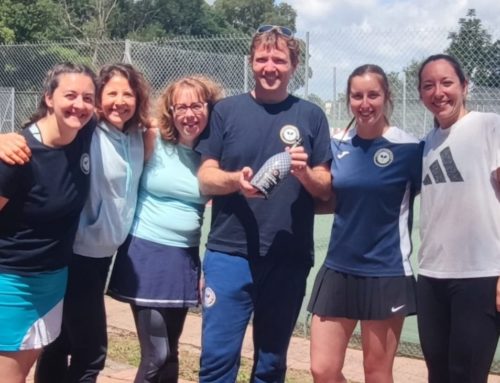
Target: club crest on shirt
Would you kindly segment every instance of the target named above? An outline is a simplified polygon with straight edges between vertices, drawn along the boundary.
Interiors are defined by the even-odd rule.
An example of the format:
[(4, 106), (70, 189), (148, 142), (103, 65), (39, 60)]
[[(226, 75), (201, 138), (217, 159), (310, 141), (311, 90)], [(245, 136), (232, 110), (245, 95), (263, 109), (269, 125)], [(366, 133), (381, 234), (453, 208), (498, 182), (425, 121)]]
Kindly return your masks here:
[(88, 153), (83, 153), (80, 160), (80, 166), (83, 173), (87, 175), (90, 173), (90, 158)]
[(381, 167), (385, 167), (392, 163), (394, 157), (393, 153), (390, 149), (384, 148), (377, 150), (374, 156), (374, 161), (375, 165)]
[(280, 130), (280, 137), (281, 141), (287, 145), (292, 145), (297, 142), (300, 138), (300, 132), (298, 128), (296, 126), (292, 125), (284, 125)]

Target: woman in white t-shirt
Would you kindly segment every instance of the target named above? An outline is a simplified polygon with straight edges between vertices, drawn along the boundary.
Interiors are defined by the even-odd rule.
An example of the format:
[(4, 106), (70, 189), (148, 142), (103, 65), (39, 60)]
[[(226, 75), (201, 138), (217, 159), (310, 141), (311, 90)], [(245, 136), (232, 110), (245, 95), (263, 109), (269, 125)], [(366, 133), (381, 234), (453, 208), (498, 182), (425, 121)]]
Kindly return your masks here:
[(468, 112), (465, 103), (468, 88), (468, 82), (458, 61), (451, 56), (440, 54), (428, 57), (421, 66), (419, 73), (419, 86), (420, 98), (428, 110), (433, 113), (436, 127), (426, 136), (423, 161), (423, 181), (421, 191), (421, 216), (420, 220), (421, 246), (419, 253), (419, 274), (417, 286), (418, 322), (421, 344), (429, 372), (429, 382), (444, 382), (479, 383), (487, 381), (488, 372), (496, 349), (500, 327), (500, 285), (498, 281), (500, 267), (500, 116), (493, 113)]

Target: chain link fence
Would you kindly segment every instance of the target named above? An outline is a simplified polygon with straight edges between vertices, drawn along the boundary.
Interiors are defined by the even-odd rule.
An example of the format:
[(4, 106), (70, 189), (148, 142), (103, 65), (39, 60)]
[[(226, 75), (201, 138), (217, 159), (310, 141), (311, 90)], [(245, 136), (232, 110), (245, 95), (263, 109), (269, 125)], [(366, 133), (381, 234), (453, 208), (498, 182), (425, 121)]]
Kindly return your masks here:
[(9, 132), (14, 131), (14, 98), (15, 94), (14, 92), (14, 88), (10, 88), (0, 87), (0, 133)]
[[(228, 95), (244, 92), (253, 87), (253, 80), (247, 57), (251, 36), (243, 35), (231, 35), (206, 38), (185, 37), (153, 42), (119, 41), (53, 42), (49, 43), (0, 46), (0, 86), (15, 88), (15, 115), (14, 126), (19, 126), (35, 109), (42, 79), (49, 68), (56, 63), (65, 60), (82, 62), (97, 70), (102, 64), (123, 61), (133, 64), (145, 74), (156, 94), (172, 80), (187, 74), (198, 73), (209, 75), (220, 82)], [(389, 74), (395, 106), (391, 122), (421, 138), (433, 125), (433, 118), (421, 104), (418, 95), (416, 73), (419, 63), (430, 54), (444, 52), (451, 43), (447, 38), (449, 31), (439, 29), (429, 30), (366, 30), (362, 28), (345, 28), (329, 34), (309, 33), (297, 36), (304, 42), (305, 52), (290, 87), (291, 92), (319, 104), (326, 112), (333, 130), (345, 127), (350, 118), (345, 102), (345, 89), (347, 77), (356, 66), (368, 63), (378, 64)], [(467, 68), (472, 79), (468, 99), (468, 107), (475, 110), (500, 112), (500, 49), (485, 53), (483, 47), (477, 47), (477, 51), (468, 49), (458, 53)], [(500, 34), (500, 30), (490, 31), (492, 36)]]
[[(84, 63), (97, 70), (102, 64), (122, 61), (131, 63), (145, 74), (152, 87), (154, 95), (159, 93), (170, 81), (188, 74), (202, 73), (210, 76), (222, 84), (227, 95), (242, 93), (253, 88), (253, 80), (247, 57), (251, 36), (243, 35), (231, 35), (206, 38), (185, 37), (153, 42), (121, 41), (54, 42), (49, 43), (0, 46), (0, 87), (0, 106), (0, 125), (2, 132), (19, 127), (35, 109), (39, 99), (41, 83), (45, 74), (55, 63), (67, 60)], [(368, 63), (380, 65), (389, 75), (394, 102), (394, 111), (390, 122), (422, 138), (433, 125), (433, 118), (421, 104), (418, 96), (416, 72), (421, 61), (431, 54), (443, 53), (451, 43), (447, 38), (449, 31), (440, 29), (428, 30), (372, 30), (361, 28), (346, 28), (329, 34), (315, 33), (299, 34), (306, 51), (290, 85), (290, 92), (321, 105), (327, 115), (332, 131), (345, 127), (350, 119), (345, 100), (345, 90), (347, 77), (355, 67)], [(469, 109), (500, 113), (500, 52), (492, 50), (485, 53), (481, 46), (476, 49), (468, 48), (458, 52), (460, 57), (467, 65), (471, 79), (468, 100)], [(322, 260), (327, 249), (330, 231), (328, 227), (316, 237), (317, 261)], [(406, 355), (420, 356), (420, 348), (417, 341), (407, 341), (404, 332), (400, 351)], [(500, 364), (496, 360), (491, 370), (500, 373)], [(299, 321), (303, 327), (307, 328), (307, 319), (304, 314)], [(488, 30), (494, 38), (499, 36), (500, 30)], [(311, 275), (309, 285), (315, 276)]]

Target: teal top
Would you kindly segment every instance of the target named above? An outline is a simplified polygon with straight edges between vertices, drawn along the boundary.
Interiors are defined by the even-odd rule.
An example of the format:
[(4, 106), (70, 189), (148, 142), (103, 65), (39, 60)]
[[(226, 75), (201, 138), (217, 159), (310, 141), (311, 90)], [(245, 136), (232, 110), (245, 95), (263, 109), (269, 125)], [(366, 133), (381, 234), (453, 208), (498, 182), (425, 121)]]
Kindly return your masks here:
[(200, 155), (190, 148), (165, 142), (158, 135), (153, 153), (144, 169), (139, 189), (138, 203), (134, 220), (131, 231), (131, 235), (157, 243), (177, 247), (199, 247), (204, 208), (209, 198), (201, 194), (198, 183), (197, 174), (201, 159)]

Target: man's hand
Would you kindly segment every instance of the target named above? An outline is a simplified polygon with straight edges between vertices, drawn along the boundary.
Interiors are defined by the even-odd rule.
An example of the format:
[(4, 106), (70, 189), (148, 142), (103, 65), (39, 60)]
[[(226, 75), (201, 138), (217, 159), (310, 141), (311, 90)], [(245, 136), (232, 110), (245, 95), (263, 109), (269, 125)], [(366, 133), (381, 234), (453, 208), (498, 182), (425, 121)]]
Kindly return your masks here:
[(238, 192), (248, 198), (263, 196), (255, 187), (251, 185), (250, 181), (253, 177), (253, 172), (251, 168), (247, 166), (243, 167), (241, 170), (228, 172), (221, 169), (220, 166), (219, 161), (211, 158), (203, 158), (198, 173), (198, 177), (201, 191), (205, 195), (225, 195)]
[(329, 164), (321, 164), (311, 168), (308, 164), (308, 155), (303, 146), (287, 149), (291, 157), (291, 172), (312, 196), (321, 200), (326, 201), (331, 198), (332, 189), (331, 184), (331, 176), (329, 166)]
[(299, 178), (304, 175), (305, 172), (307, 172), (308, 164), (308, 155), (305, 151), (303, 146), (297, 146), (299, 147), (289, 148), (286, 149), (289, 153), (291, 157), (291, 173)]
[(240, 172), (239, 184), (240, 188), (240, 192), (247, 198), (255, 198), (257, 197), (262, 198), (263, 196), (261, 192), (250, 183), (250, 182), (253, 177), (253, 170), (249, 167), (244, 167)]

